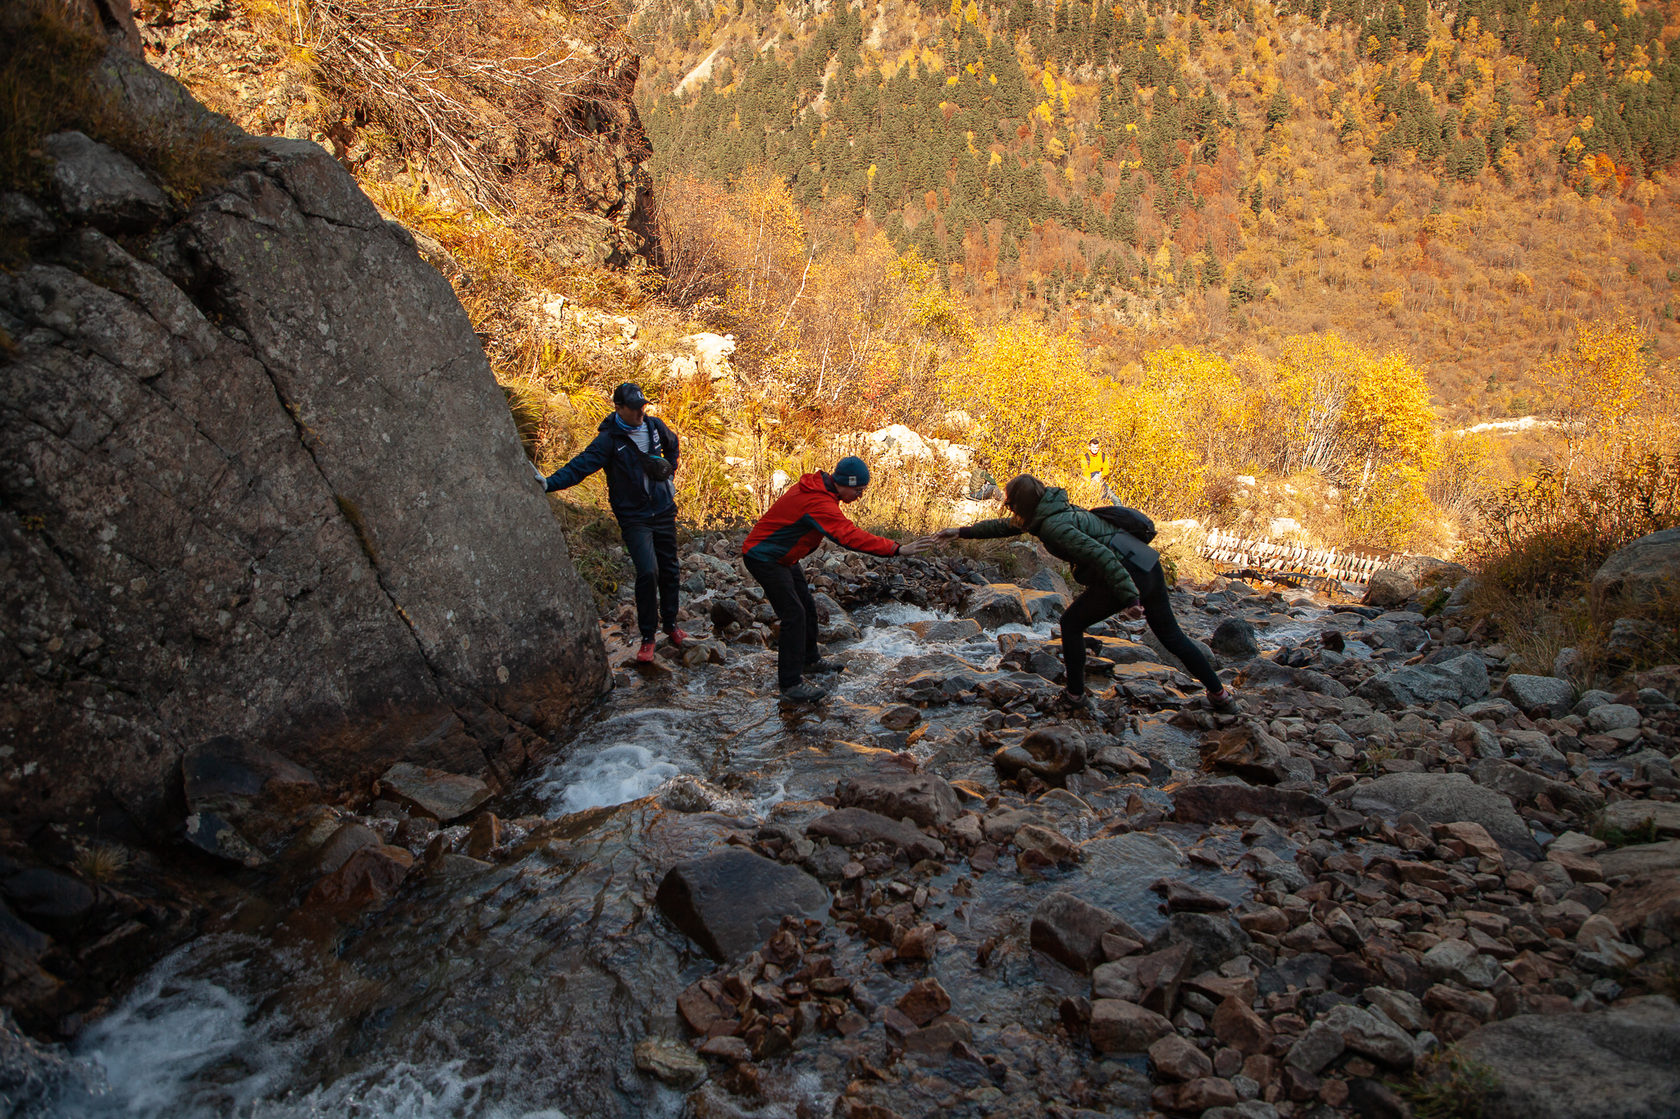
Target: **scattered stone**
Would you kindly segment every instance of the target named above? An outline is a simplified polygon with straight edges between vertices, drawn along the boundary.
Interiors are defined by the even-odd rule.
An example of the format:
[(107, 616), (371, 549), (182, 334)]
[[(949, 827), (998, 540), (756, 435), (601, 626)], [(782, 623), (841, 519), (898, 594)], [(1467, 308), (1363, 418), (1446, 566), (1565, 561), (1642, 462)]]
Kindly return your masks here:
[(1501, 974), (1497, 961), (1490, 957), (1479, 953), (1473, 945), (1463, 940), (1451, 939), (1442, 941), (1423, 954), (1421, 962), (1425, 972), (1433, 978), (1452, 981), (1479, 990), (1492, 987)]
[(1118, 999), (1098, 998), (1092, 1004), (1090, 1035), (1093, 1047), (1100, 1053), (1144, 1053), (1158, 1040), (1173, 1033), (1172, 1023), (1163, 1016), (1131, 1002)]
[(1212, 1075), (1213, 1063), (1211, 1059), (1187, 1039), (1174, 1034), (1162, 1038), (1148, 1047), (1148, 1054), (1151, 1062), (1159, 1076), (1172, 1080), (1187, 1081)]
[(1620, 800), (1604, 807), (1603, 820), (1606, 827), (1625, 832), (1634, 832), (1647, 827), (1653, 827), (1658, 835), (1680, 836), (1680, 803), (1639, 800)]
[(1257, 787), (1234, 781), (1196, 783), (1175, 790), (1172, 795), (1172, 818), (1179, 822), (1208, 824), (1234, 821), (1249, 818), (1281, 821), (1301, 819), (1324, 814), (1327, 803), (1314, 795), (1296, 790), (1270, 787)]
[(1335, 797), (1358, 811), (1391, 815), (1410, 811), (1429, 822), (1449, 824), (1464, 821), (1477, 823), (1506, 850), (1528, 859), (1541, 858), (1539, 845), (1506, 796), (1478, 784), (1462, 773), (1394, 773), (1354, 785)]

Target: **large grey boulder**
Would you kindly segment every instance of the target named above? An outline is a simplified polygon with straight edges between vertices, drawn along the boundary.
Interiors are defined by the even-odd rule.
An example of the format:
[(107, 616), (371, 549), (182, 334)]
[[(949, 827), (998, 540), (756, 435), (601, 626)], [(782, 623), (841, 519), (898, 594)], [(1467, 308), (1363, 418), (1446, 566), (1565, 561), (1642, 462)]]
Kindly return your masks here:
[[(156, 822), (186, 747), (221, 734), (280, 750), (331, 787), (374, 776), (396, 759), (475, 774), (513, 771), (607, 683), (592, 595), (572, 569), (565, 540), (537, 486), (471, 323), (445, 280), (418, 257), (411, 237), (381, 216), (329, 153), (307, 142), (241, 140), (242, 163), (194, 205), (152, 222), (145, 207), (125, 212), (121, 244), (92, 222), (100, 208), (67, 185), (41, 205), (50, 231), (29, 241), (24, 262), (0, 273), (0, 325), (14, 347), (0, 372), (0, 559), (0, 721), (0, 798), (23, 824), (118, 804), (143, 821)], [(229, 132), (171, 81), (132, 58), (112, 55), (102, 71), (142, 130)], [(81, 183), (100, 182), (97, 150), (66, 136), (54, 141)], [(105, 196), (143, 196), (132, 165), (114, 167)]]
[(1641, 537), (1613, 553), (1592, 577), (1591, 590), (1595, 599), (1603, 603), (1648, 603), (1664, 595), (1671, 595), (1680, 589), (1680, 528), (1672, 528)]
[(1497, 1082), (1480, 1112), (1487, 1119), (1670, 1119), (1680, 1112), (1680, 1006), (1665, 996), (1647, 996), (1589, 1014), (1522, 1015), (1479, 1027), (1458, 1042), (1462, 1053), (1490, 1067)]
[(1478, 784), (1462, 773), (1419, 773), (1389, 773), (1368, 782), (1361, 782), (1336, 794), (1333, 798), (1359, 811), (1392, 815), (1411, 810), (1430, 823), (1474, 822), (1481, 825), (1503, 848), (1528, 859), (1539, 859), (1542, 851), (1507, 796)]
[(50, 188), (60, 210), (70, 222), (91, 225), (110, 234), (149, 228), (164, 220), (171, 206), (168, 197), (127, 157), (75, 130), (46, 137), (43, 147), (52, 164)]
[(1467, 653), (1442, 663), (1411, 665), (1371, 677), (1355, 689), (1355, 694), (1372, 702), (1395, 708), (1426, 705), (1441, 700), (1461, 704), (1487, 696), (1489, 689), (1489, 681), (1485, 666), (1477, 654)]
[(1513, 673), (1506, 678), (1499, 691), (1499, 696), (1513, 703), (1527, 715), (1557, 717), (1568, 713), (1575, 701), (1575, 687), (1570, 681), (1558, 677)]
[(803, 871), (738, 847), (729, 847), (671, 867), (656, 892), (656, 904), (668, 920), (717, 960), (733, 960), (759, 947), (776, 931), (784, 917), (824, 920), (830, 901), (828, 890)]

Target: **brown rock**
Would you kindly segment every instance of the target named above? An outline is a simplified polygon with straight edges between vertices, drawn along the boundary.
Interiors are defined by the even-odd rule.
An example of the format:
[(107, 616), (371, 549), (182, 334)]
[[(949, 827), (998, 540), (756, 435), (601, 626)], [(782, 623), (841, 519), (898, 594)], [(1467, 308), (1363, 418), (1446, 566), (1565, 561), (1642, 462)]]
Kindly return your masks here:
[(1187, 1081), (1211, 1075), (1213, 1071), (1213, 1061), (1189, 1040), (1175, 1034), (1160, 1038), (1148, 1048), (1148, 1055), (1158, 1075), (1170, 1080)]
[(1093, 1002), (1090, 1031), (1093, 1047), (1099, 1052), (1144, 1052), (1157, 1040), (1173, 1033), (1173, 1027), (1166, 1018), (1137, 1004), (1117, 999), (1098, 999)]
[(917, 982), (894, 1003), (897, 1009), (918, 1026), (925, 1026), (939, 1016), (950, 1010), (952, 1004), (949, 996), (936, 979), (928, 978)]
[(1215, 1010), (1211, 1023), (1214, 1034), (1221, 1042), (1247, 1055), (1263, 1054), (1272, 1041), (1272, 1030), (1246, 1003), (1236, 998), (1226, 998)]
[(486, 859), (504, 842), (504, 828), (501, 820), (494, 813), (484, 812), (476, 818), (466, 839), (466, 853), (473, 858)]
[(306, 898), (306, 906), (319, 906), (338, 909), (361, 909), (384, 900), (397, 890), (416, 861), (414, 856), (405, 849), (392, 846), (377, 845), (358, 848), (339, 869), (316, 882)]
[(1231, 1080), (1213, 1077), (1203, 1077), (1181, 1084), (1157, 1087), (1152, 1094), (1152, 1102), (1158, 1107), (1168, 1110), (1200, 1114), (1210, 1108), (1233, 1106), (1240, 1098)]

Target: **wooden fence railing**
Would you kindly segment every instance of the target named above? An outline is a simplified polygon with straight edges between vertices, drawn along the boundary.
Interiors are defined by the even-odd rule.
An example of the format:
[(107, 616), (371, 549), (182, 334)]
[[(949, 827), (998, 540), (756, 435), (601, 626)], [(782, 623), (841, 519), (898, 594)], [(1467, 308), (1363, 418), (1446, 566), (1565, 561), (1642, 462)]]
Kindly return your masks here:
[(1230, 569), (1252, 570), (1264, 573), (1294, 574), (1362, 584), (1368, 582), (1372, 573), (1391, 562), (1397, 554), (1365, 549), (1316, 549), (1297, 544), (1274, 541), (1261, 537), (1246, 537), (1213, 529), (1200, 553), (1215, 565)]

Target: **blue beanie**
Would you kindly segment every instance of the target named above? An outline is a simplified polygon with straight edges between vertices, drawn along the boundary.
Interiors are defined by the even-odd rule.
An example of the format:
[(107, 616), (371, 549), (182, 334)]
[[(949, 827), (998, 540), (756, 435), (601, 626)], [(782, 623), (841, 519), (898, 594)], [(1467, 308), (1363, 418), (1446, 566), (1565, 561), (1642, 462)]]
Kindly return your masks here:
[(852, 487), (864, 487), (870, 482), (869, 468), (863, 460), (856, 456), (845, 456), (837, 463), (832, 476), (836, 484)]

